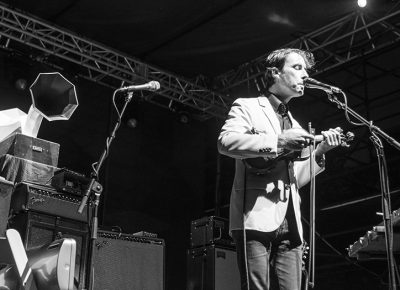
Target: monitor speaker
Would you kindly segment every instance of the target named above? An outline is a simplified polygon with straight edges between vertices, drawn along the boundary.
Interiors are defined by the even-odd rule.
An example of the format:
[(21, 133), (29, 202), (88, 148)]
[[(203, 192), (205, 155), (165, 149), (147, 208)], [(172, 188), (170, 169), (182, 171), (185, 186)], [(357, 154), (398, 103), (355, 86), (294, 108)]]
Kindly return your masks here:
[(93, 273), (94, 289), (99, 290), (109, 290), (113, 289), (126, 290), (140, 290), (145, 289), (160, 290), (164, 290), (164, 251), (165, 245), (163, 239), (141, 237), (105, 231), (99, 231), (94, 250), (94, 269)]

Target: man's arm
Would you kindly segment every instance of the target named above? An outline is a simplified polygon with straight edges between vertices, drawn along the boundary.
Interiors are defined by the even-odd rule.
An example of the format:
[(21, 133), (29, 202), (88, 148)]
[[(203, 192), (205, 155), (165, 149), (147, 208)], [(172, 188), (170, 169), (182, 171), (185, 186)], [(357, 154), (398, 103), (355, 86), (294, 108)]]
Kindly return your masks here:
[(220, 153), (235, 158), (268, 157), (277, 156), (277, 151), (278, 135), (272, 132), (257, 132), (253, 126), (251, 115), (255, 113), (253, 108), (251, 108), (247, 99), (238, 99), (233, 104), (224, 125), (221, 130), (218, 140), (218, 149)]
[(239, 99), (234, 102), (219, 136), (218, 141), (218, 148), (220, 153), (235, 158), (270, 157), (275, 157), (284, 149), (297, 151), (302, 150), (309, 140), (312, 140), (314, 137), (302, 128), (296, 128), (285, 130), (280, 134), (276, 134), (272, 129), (266, 132), (257, 132), (253, 126), (252, 117), (255, 118), (252, 114), (261, 114), (249, 105), (249, 99)]

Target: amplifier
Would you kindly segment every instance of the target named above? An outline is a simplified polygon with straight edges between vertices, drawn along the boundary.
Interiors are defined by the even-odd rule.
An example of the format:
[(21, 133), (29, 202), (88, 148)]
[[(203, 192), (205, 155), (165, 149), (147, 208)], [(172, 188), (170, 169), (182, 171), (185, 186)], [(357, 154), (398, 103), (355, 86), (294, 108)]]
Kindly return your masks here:
[[(87, 222), (88, 220), (88, 214), (86, 209), (79, 215), (78, 210), (81, 200), (82, 199), (72, 195), (60, 193), (51, 187), (27, 183), (18, 183), (11, 198), (11, 208), (14, 213), (22, 211), (34, 211), (78, 221)], [(93, 206), (89, 202), (89, 207)]]
[(93, 279), (94, 283), (93, 289), (98, 290), (109, 290), (113, 289), (124, 290), (140, 290), (144, 289), (159, 290), (164, 290), (164, 251), (165, 245), (163, 239), (141, 237), (119, 233), (99, 230), (97, 239), (95, 243), (93, 260), (94, 259)]
[(54, 175), (51, 180), (51, 185), (58, 190), (63, 192), (81, 196), (85, 193), (91, 180), (84, 175), (64, 168), (54, 171)]
[(232, 239), (229, 235), (229, 230), (228, 219), (223, 218), (215, 216), (207, 216), (191, 222), (191, 232), (190, 236), (191, 248), (208, 245), (215, 244), (221, 245), (227, 247), (234, 247), (234, 243)]
[(209, 245), (187, 250), (187, 290), (198, 290), (202, 289), (213, 290), (241, 290), (240, 277), (235, 250), (214, 245)]

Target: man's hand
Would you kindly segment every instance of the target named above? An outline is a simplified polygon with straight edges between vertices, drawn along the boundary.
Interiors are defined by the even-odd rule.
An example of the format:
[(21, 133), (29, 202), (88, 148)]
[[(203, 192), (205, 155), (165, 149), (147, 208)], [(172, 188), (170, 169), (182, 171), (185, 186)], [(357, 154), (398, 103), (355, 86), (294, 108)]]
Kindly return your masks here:
[(299, 151), (303, 149), (308, 145), (311, 140), (314, 140), (314, 136), (308, 133), (308, 132), (301, 128), (291, 128), (293, 129), (288, 129), (283, 131), (278, 137), (278, 147), (281, 148), (295, 151)]
[(342, 144), (343, 138), (343, 130), (339, 127), (338, 127), (334, 129), (330, 129), (327, 131), (322, 131), (321, 134), (325, 137), (323, 141), (317, 146), (316, 151), (316, 155), (320, 155), (324, 154), (330, 150)]

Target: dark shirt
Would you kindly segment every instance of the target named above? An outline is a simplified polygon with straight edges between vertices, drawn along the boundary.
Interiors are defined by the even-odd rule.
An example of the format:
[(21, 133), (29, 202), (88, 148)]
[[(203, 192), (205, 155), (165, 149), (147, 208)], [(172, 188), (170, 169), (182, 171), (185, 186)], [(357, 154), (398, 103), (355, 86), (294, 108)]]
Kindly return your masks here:
[(274, 94), (270, 93), (267, 97), (276, 114), (277, 118), (278, 118), (281, 125), (281, 130), (293, 128), (292, 127), (292, 123), (289, 117), (288, 113), (289, 109), (288, 105), (280, 101)]
[[(291, 193), (289, 193), (289, 203), (285, 218), (280, 227), (276, 231), (279, 239), (287, 239), (291, 240), (293, 238), (291, 234), (297, 231), (297, 229), (292, 201), (290, 197)], [(288, 113), (289, 109), (288, 105), (282, 102), (273, 94), (269, 93), (267, 97), (276, 114), (276, 115), (280, 122), (282, 131), (286, 129), (292, 128), (292, 123), (289, 117)], [(293, 162), (286, 159), (287, 165), (287, 176), (286, 181), (289, 185), (289, 175), (294, 173), (290, 169), (290, 167), (293, 167)], [(298, 244), (298, 240), (295, 244), (296, 245)]]

